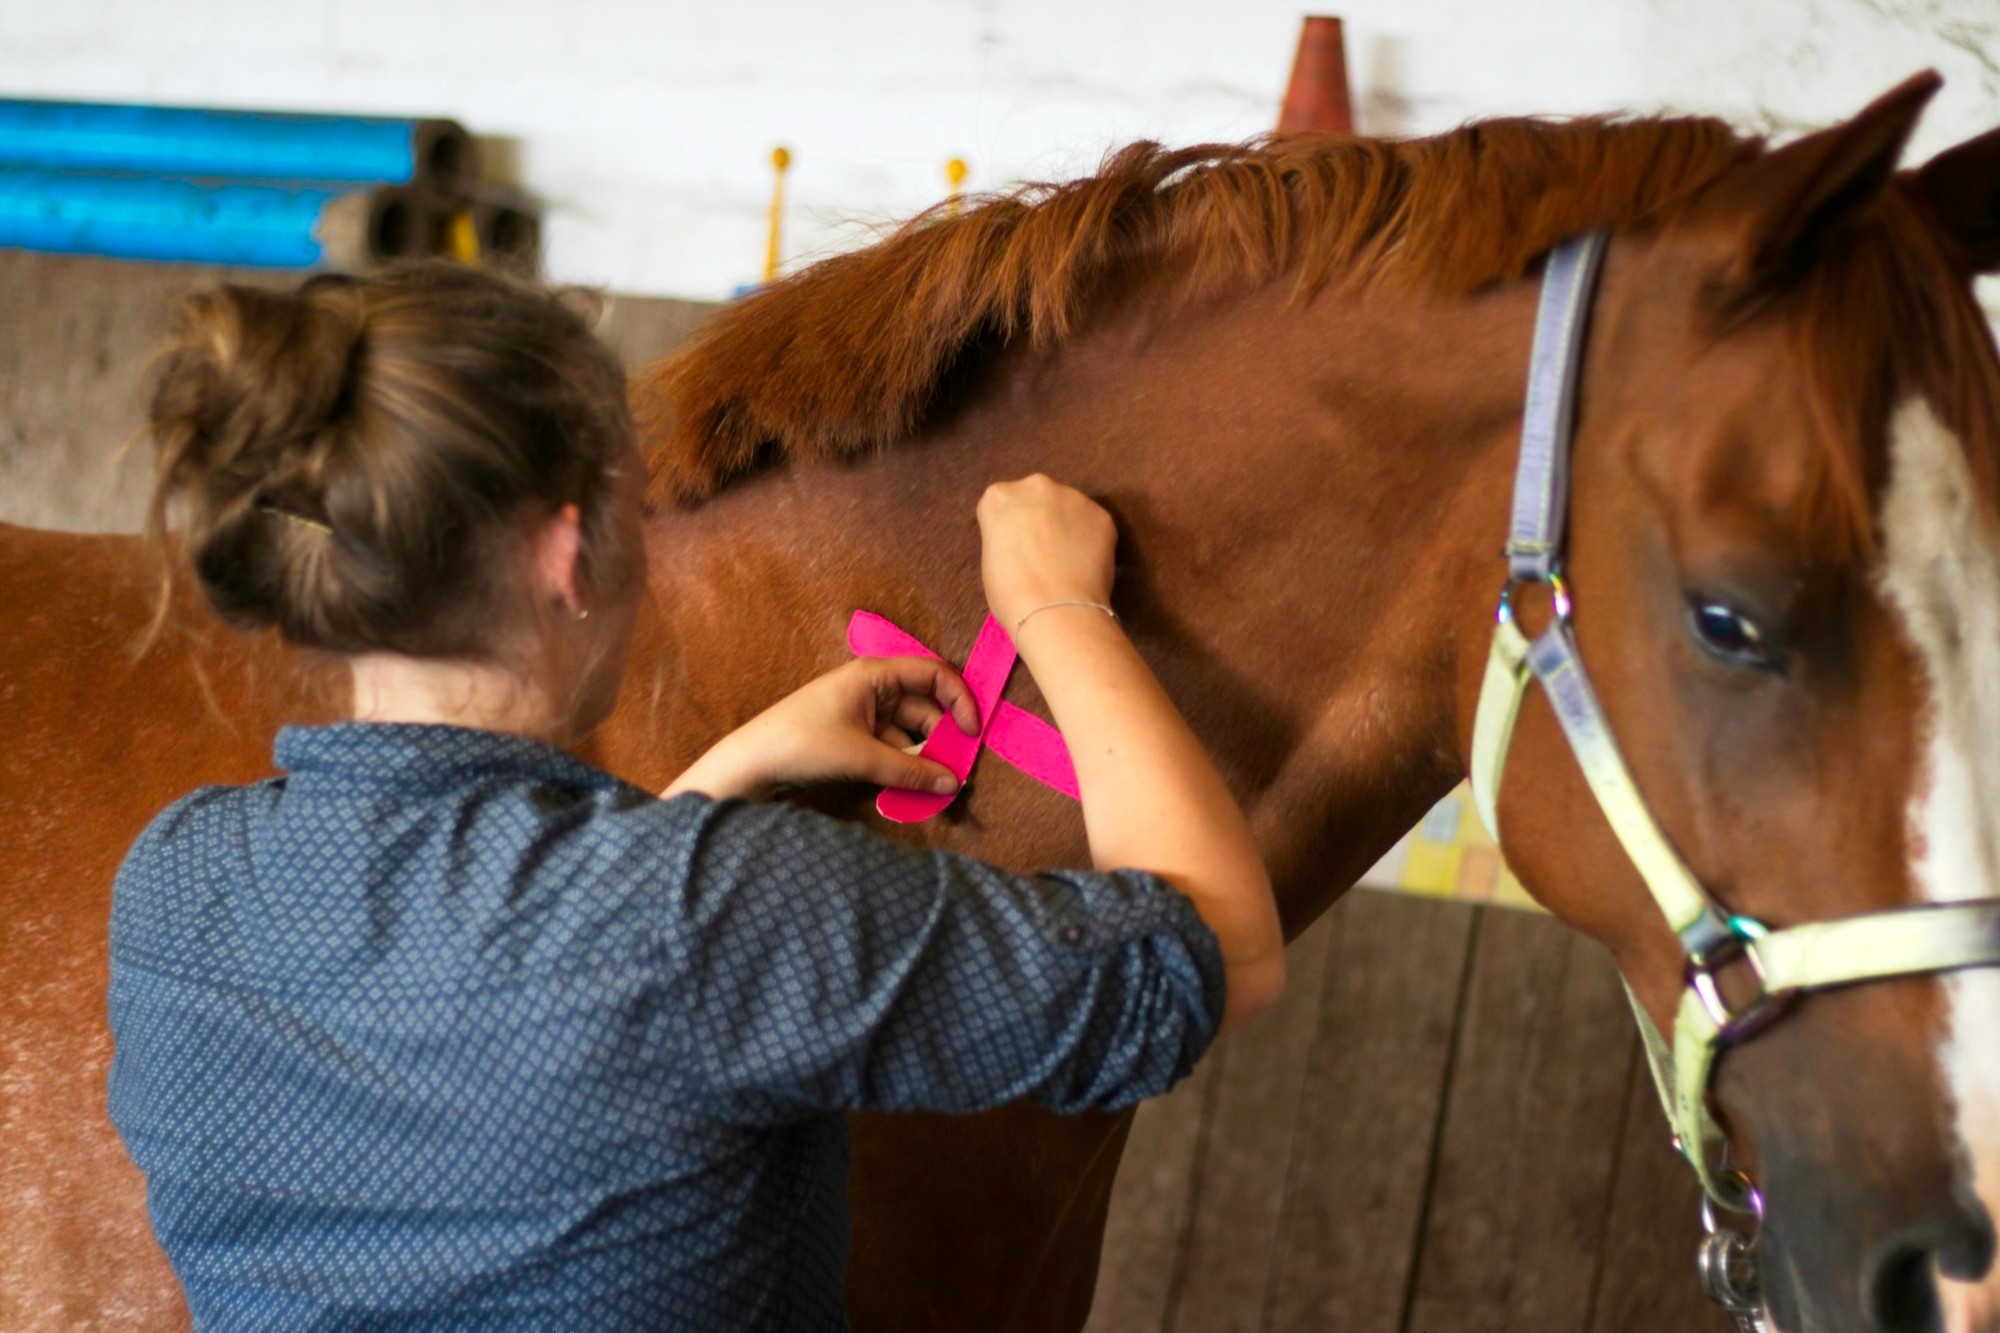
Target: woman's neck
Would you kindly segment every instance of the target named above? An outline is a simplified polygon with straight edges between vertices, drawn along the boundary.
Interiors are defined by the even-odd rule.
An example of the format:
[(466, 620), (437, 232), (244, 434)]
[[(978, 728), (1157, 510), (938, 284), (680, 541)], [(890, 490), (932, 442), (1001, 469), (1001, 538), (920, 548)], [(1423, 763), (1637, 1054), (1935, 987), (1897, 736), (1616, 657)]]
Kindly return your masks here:
[(419, 659), (391, 654), (365, 654), (350, 659), (355, 721), (445, 724), (521, 735), (559, 745), (567, 743), (569, 728), (544, 687), (515, 671), (492, 663)]

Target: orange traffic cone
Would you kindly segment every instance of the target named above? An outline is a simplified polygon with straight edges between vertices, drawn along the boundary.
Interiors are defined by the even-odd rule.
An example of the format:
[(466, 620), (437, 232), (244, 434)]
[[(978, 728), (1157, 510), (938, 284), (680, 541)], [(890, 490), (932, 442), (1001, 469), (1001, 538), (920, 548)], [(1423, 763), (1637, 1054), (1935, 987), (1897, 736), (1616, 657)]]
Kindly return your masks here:
[(1318, 130), (1352, 134), (1354, 128), (1341, 18), (1326, 16), (1305, 17), (1295, 60), (1277, 127), (1280, 132)]

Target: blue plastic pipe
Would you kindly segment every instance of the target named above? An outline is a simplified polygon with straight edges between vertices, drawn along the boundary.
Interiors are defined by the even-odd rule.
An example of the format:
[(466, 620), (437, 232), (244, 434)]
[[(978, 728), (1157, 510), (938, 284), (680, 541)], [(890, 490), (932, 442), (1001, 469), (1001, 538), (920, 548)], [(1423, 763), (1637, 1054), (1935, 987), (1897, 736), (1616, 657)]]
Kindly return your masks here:
[(0, 164), (49, 168), (142, 172), (171, 175), (406, 184), (417, 181), (449, 188), (462, 184), (473, 168), (469, 136), (450, 120), (380, 118), (0, 99)]
[(267, 267), (352, 267), (415, 245), (413, 216), (398, 219), (404, 234), (384, 233), (384, 208), (411, 208), (404, 191), (390, 187), (358, 187), (348, 182), (215, 182), (130, 175), (0, 167), (0, 246), (128, 258)]

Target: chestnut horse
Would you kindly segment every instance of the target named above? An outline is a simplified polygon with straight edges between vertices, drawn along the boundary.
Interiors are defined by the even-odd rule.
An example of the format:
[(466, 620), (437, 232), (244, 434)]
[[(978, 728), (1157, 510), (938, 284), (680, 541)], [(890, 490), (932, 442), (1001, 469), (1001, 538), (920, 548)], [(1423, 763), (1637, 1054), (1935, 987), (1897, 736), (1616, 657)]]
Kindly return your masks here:
[[(877, 246), (818, 264), (719, 315), (694, 345), (636, 386), (659, 504), (649, 530), (655, 596), (620, 709), (590, 757), (654, 787), (763, 702), (843, 658), (842, 627), (856, 606), (883, 612), (947, 654), (963, 652), (983, 614), (971, 506), (985, 483), (1042, 469), (1103, 498), (1121, 521), (1120, 614), (1246, 804), (1296, 934), (1464, 774), (1495, 601), (1541, 256), (1576, 232), (1610, 232), (1579, 398), (1569, 551), (1578, 640), (1643, 795), (1690, 867), (1733, 908), (1779, 926), (2000, 889), (2000, 363), (1969, 289), (1973, 273), (2000, 267), (2000, 132), (1901, 175), (1894, 162), (1936, 80), (1917, 79), (1842, 125), (1771, 152), (1709, 119), (1497, 121), (1402, 144), (1306, 135), (1239, 147), (1122, 151), (1097, 176), (923, 218)], [(134, 667), (123, 657), (146, 608), (131, 540), (0, 531), (0, 614), (11, 629), (0, 688), (0, 783), (8, 810), (1, 992), (7, 1004), (0, 1319), (8, 1328), (171, 1324), (178, 1305), (145, 1228), (139, 1183), (104, 1122), (103, 928), (111, 870), (149, 814), (194, 784), (261, 776), (274, 723), (300, 708), (281, 649), (212, 635), (172, 639)], [(1998, 1327), (1984, 1302), (2000, 1167), (2000, 976), (1978, 972), (1861, 985), (1811, 997), (1722, 1062), (1715, 1109), (1767, 1197), (1765, 1299), (1786, 1333), (1852, 1333)], [(1108, 1192), (1128, 1120), (1012, 1107), (976, 1118), (863, 1117), (854, 1122), (852, 1308), (859, 1328), (1075, 1329), (1088, 1308)], [(1591, 798), (1539, 695), (1522, 712), (1499, 808), (1509, 858), (1542, 903), (1607, 946), (1654, 1021), (1668, 1022), (1684, 957)], [(947, 816), (897, 833), (1024, 868), (1083, 859), (1082, 825), (1068, 801), (989, 761)], [(1041, 700), (1022, 671), (1009, 697), (1033, 711)]]

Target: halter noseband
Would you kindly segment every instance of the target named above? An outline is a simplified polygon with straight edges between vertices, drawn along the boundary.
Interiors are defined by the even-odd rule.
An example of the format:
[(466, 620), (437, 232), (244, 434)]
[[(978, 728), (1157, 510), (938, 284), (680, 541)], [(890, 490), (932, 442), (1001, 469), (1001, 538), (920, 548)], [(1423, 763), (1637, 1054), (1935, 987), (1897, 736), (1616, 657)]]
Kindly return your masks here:
[[(2000, 964), (2000, 899), (1904, 907), (1776, 930), (1726, 909), (1696, 879), (1657, 824), (1625, 762), (1583, 666), (1571, 628), (1573, 605), (1562, 571), (1572, 413), (1589, 309), (1606, 243), (1605, 234), (1590, 232), (1555, 247), (1546, 262), (1534, 335), (1506, 558), (1509, 565), (1475, 719), (1470, 775), (1475, 801), (1489, 829), (1498, 837), (1497, 798), (1515, 722), (1531, 678), (1540, 682), (1592, 794), (1687, 954), (1687, 982), (1676, 1013), (1671, 1047), (1634, 995), (1632, 1004), (1660, 1096), (1679, 1148), (1701, 1181), (1709, 1231), (1700, 1266), (1710, 1293), (1747, 1328), (1758, 1328), (1754, 1240), (1715, 1223), (1716, 1209), (1761, 1216), (1762, 1198), (1745, 1174), (1727, 1166), (1727, 1141), (1710, 1109), (1710, 1086), (1720, 1053), (1762, 1031), (1799, 994), (1850, 984)], [(1549, 584), (1555, 609), (1550, 625), (1531, 642), (1514, 620), (1512, 594), (1518, 585)], [(1720, 974), (1741, 964), (1755, 987), (1740, 1005), (1724, 997)]]

